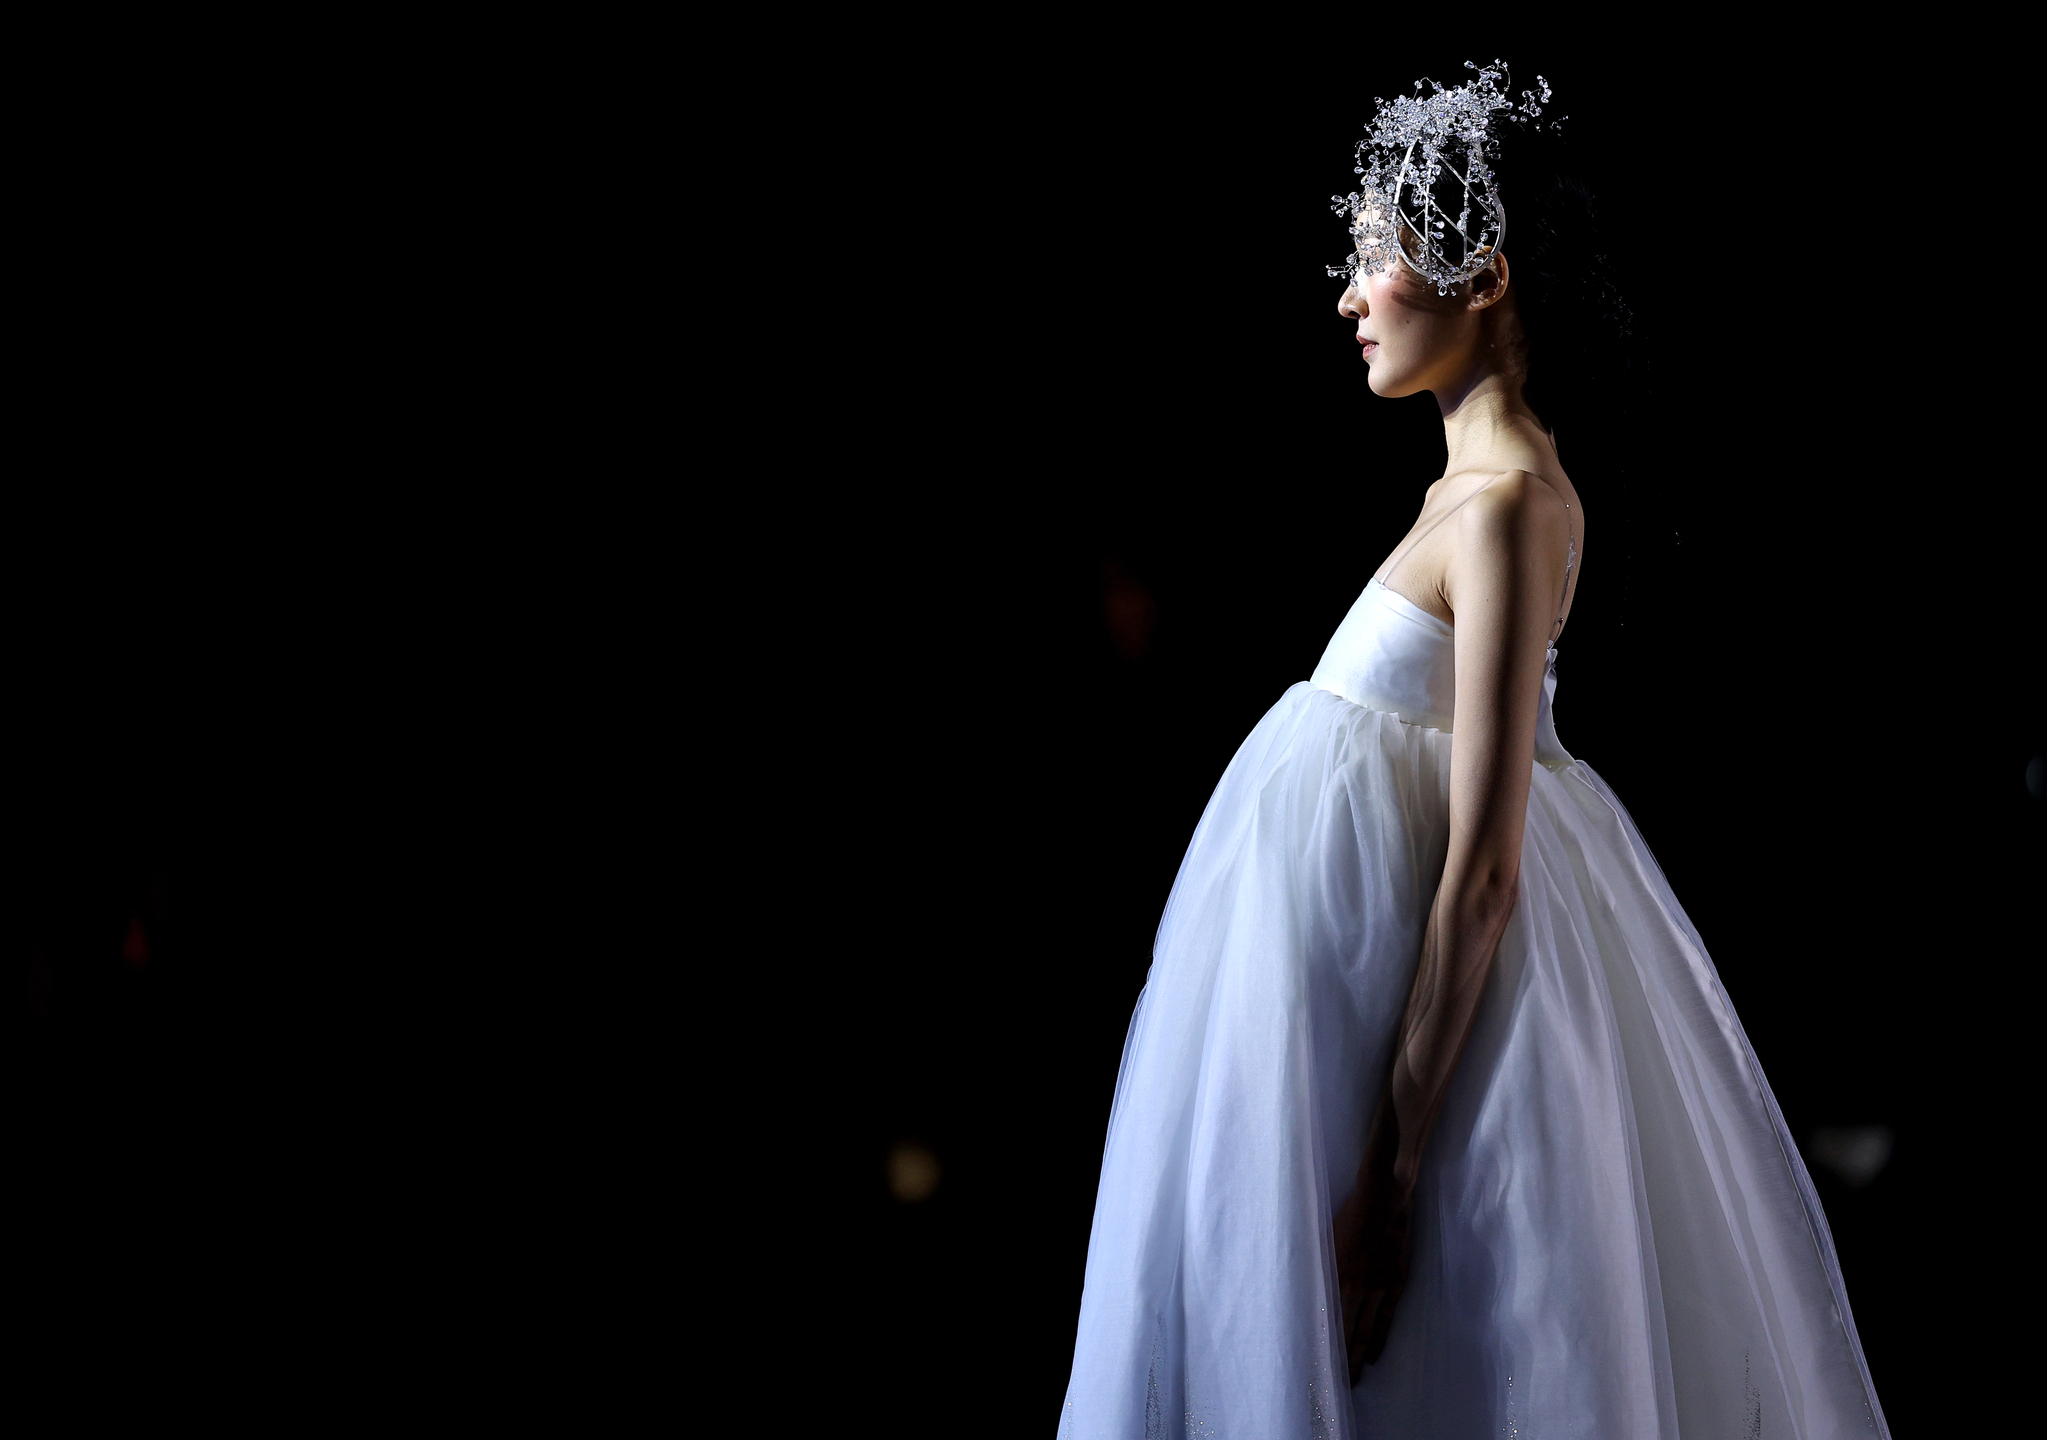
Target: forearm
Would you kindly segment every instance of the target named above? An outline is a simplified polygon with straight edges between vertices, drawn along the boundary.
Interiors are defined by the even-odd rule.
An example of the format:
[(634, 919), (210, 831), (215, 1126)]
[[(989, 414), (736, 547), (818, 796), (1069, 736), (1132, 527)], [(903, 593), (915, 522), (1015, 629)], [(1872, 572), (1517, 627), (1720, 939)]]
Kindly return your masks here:
[[(1408, 1213), (1420, 1159), (1471, 1026), (1518, 887), (1515, 875), (1501, 866), (1451, 865), (1431, 911), (1416, 977), (1398, 1033), (1390, 1085), (1375, 1114), (1355, 1187), (1333, 1220), (1347, 1315), (1353, 1315), (1367, 1291), (1397, 1292), (1404, 1272)], [(1375, 1352), (1376, 1340), (1364, 1344), (1366, 1358)]]
[(1412, 991), (1398, 1034), (1389, 1090), (1390, 1114), (1395, 1133), (1379, 1137), (1382, 1145), (1393, 1141), (1392, 1176), (1403, 1191), (1413, 1186), (1421, 1155), (1477, 1013), (1478, 1006), (1518, 890), (1517, 868), (1495, 863), (1448, 872), (1432, 908)]
[(1533, 775), (1533, 751), (1546, 667), (1547, 639), (1553, 632), (1568, 537), (1568, 516), (1560, 495), (1540, 478), (1516, 471), (1478, 496), (1465, 514), (1444, 586), (1454, 609), (1457, 695), (1448, 792), (1449, 830), (1445, 869), (1428, 917), (1413, 987), (1397, 1034), (1389, 1085), (1367, 1146), (1366, 1171), (1372, 1192), (1406, 1196), (1479, 1007), (1496, 951), (1518, 895), (1519, 865)]

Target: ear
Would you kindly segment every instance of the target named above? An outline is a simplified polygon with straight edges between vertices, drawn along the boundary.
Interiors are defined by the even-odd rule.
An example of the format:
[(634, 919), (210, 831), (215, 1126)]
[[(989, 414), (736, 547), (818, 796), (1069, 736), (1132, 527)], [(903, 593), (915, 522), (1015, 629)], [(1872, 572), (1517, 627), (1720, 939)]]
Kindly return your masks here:
[(1473, 311), (1483, 310), (1496, 304), (1506, 293), (1509, 283), (1509, 265), (1504, 253), (1496, 253), (1485, 269), (1472, 278), (1468, 308)]

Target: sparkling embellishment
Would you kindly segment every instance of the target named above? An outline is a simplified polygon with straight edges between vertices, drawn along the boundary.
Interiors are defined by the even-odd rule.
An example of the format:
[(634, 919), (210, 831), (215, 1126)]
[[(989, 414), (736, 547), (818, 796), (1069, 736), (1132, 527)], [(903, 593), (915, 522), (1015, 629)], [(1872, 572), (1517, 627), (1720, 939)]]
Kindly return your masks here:
[(1743, 1386), (1744, 1398), (1744, 1419), (1743, 1440), (1761, 1440), (1762, 1429), (1760, 1393), (1751, 1380), (1749, 1351), (1745, 1350)]
[[(1310, 1427), (1308, 1440), (1338, 1440), (1341, 1430), (1339, 1419), (1338, 1394), (1347, 1394), (1347, 1388), (1340, 1392), (1335, 1385), (1335, 1376), (1341, 1364), (1336, 1354), (1325, 1348), (1319, 1352), (1319, 1372), (1309, 1380)], [(1338, 1338), (1331, 1326), (1328, 1305), (1318, 1307), (1322, 1332), (1333, 1342)]]
[(1571, 508), (1568, 501), (1563, 501), (1567, 514), (1567, 528), (1568, 540), (1566, 572), (1559, 610), (1550, 643), (1552, 651), (1551, 668), (1554, 669), (1554, 646), (1561, 633), (1564, 623), (1564, 618), (1570, 595), (1571, 578), (1576, 559), (1575, 528), (1570, 515)]
[(1163, 1350), (1163, 1316), (1155, 1322), (1154, 1340), (1148, 1369), (1144, 1433), (1147, 1440), (1164, 1440), (1166, 1429), (1163, 1406), (1159, 1392), (1158, 1376)]
[(1334, 1440), (1338, 1432), (1333, 1406), (1328, 1403), (1330, 1398), (1326, 1388), (1320, 1381), (1311, 1381), (1309, 1388), (1310, 1418), (1310, 1440)]
[(1211, 1407), (1199, 1403), (1195, 1394), (1193, 1376), (1183, 1376), (1185, 1433), (1189, 1440), (1218, 1440), (1217, 1432), (1207, 1417)]
[[(1539, 94), (1525, 89), (1518, 104), (1502, 88), (1511, 81), (1504, 60), (1485, 67), (1466, 62), (1477, 78), (1461, 87), (1447, 88), (1433, 80), (1415, 82), (1416, 95), (1379, 100), (1371, 131), (1357, 146), (1355, 173), (1362, 177), (1358, 191), (1332, 198), (1334, 213), (1349, 216), (1354, 254), (1327, 272), (1355, 284), (1402, 261), (1444, 293), (1485, 269), (1503, 241), (1505, 220), (1491, 164), (1499, 149), (1491, 128), (1498, 113), (1522, 125), (1538, 120), (1552, 93), (1548, 82), (1538, 74)], [(1434, 89), (1427, 97), (1420, 93), (1425, 83)]]

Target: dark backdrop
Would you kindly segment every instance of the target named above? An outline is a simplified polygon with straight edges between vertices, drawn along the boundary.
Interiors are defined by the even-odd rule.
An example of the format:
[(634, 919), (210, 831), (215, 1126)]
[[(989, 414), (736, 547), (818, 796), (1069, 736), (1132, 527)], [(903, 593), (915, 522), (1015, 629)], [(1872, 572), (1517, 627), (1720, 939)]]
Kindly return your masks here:
[[(1391, 24), (1124, 28), (1019, 17), (976, 31), (868, 18), (798, 36), (810, 73), (767, 60), (684, 136), (605, 106), (710, 87), (731, 52), (694, 38), (687, 66), (584, 107), (546, 56), (485, 107), (435, 87), (476, 67), (464, 34), (415, 122), (358, 141), (351, 99), (313, 147), (257, 106), (181, 94), (134, 124), (115, 106), (85, 165), (45, 147), (78, 202), (55, 205), (35, 447), (10, 514), (14, 1031), (21, 1253), (50, 1283), (43, 1332), (87, 1368), (113, 1344), (209, 1347), (184, 1382), (217, 1397), (241, 1382), (248, 1353), (187, 1322), (195, 1297), (229, 1300), (276, 1348), (306, 1348), (275, 1316), (328, 1303), (327, 1266), (375, 1292), (358, 1373), (442, 1375), (476, 1308), (511, 1401), (579, 1345), (621, 1379), (666, 1383), (724, 1230), (678, 1225), (655, 1172), (681, 1169), (677, 1198), (780, 1196), (766, 1253), (796, 1258), (794, 1284), (743, 1287), (775, 1319), (734, 1343), (829, 1378), (826, 1415), (912, 1434), (1049, 1434), (1064, 1384), (1116, 1057), (1181, 848), (1236, 743), (1316, 655), (1443, 463), (1431, 401), (1374, 401), (1324, 268), (1344, 247), (1329, 207), (1376, 95), (1498, 55), (1548, 76), (1600, 179), (1649, 362), (1630, 464), (1560, 436), (1592, 521), (1557, 704), (1562, 737), (1625, 797), (1709, 944), (1793, 1126), (1888, 1125), (1895, 1158), (1861, 1190), (1820, 1178), (1878, 1386), (1899, 1427), (1994, 1393), (2010, 1347), (1972, 1321), (2016, 1276), (2024, 961), (2036, 953), (2042, 813), (2022, 780), (2042, 738), (2028, 288), (2008, 275), (2011, 122), (1987, 56), (1821, 44), (1768, 33), (1408, 39)], [(705, 207), (730, 255), (630, 265), (675, 170), (694, 199), (714, 158), (765, 182), (746, 206)], [(916, 1203), (892, 1197), (887, 1157), (908, 1145), (937, 1158), (938, 1186)], [(705, 338), (706, 299), (733, 298), (758, 352)], [(733, 779), (740, 825), (701, 820), (699, 794)], [(664, 700), (677, 674), (717, 677), (709, 702)], [(704, 978), (758, 977), (739, 1015)], [(714, 1058), (701, 1084), (671, 1085), (673, 1055)], [(462, 115), (462, 146), (426, 146), (445, 107)], [(586, 1420), (595, 1386), (559, 1381)], [(677, 574), (710, 583), (674, 608)]]
[[(1351, 188), (1349, 153), (1379, 94), (1503, 54), (1523, 85), (1541, 70), (1591, 172), (1637, 316), (1644, 384), (1622, 414), (1635, 454), (1559, 444), (1591, 516), (1580, 598), (1562, 648), (1559, 732), (1627, 801), (1706, 940), (1800, 1143), (1822, 1127), (1884, 1125), (1896, 1138), (1890, 1163), (1859, 1189), (1814, 1163), (1877, 1386), (1901, 1435), (1952, 1404), (1951, 1366), (1980, 1367), (2001, 1342), (1951, 1323), (1975, 1291), (1983, 1226), (2007, 1211), (2009, 1040), (1999, 1000), (2037, 935), (2042, 816), (2025, 771), (2042, 746), (2035, 560), (2040, 518), (2011, 313), (1915, 198), (1952, 138), (1926, 122), (1927, 90), (1985, 93), (1901, 50), (1746, 49), (1689, 35), (1633, 54), (1576, 34), (1441, 42), (1174, 32), (1020, 39), (1029, 62), (935, 65), (840, 112), (845, 208), (820, 227), (797, 312), (821, 398), (804, 419), (834, 472), (805, 567), (825, 604), (801, 622), (818, 768), (801, 786), (824, 823), (829, 929), (820, 1118), (828, 1193), (854, 1220), (853, 1385), (906, 1433), (1050, 1434), (1066, 1379), (1105, 1121), (1124, 1032), (1181, 850), (1235, 745), (1287, 685), (1306, 676), (1346, 608), (1409, 523), (1444, 457), (1434, 401), (1373, 399), (1325, 269), (1345, 247), (1323, 197)], [(935, 1155), (942, 1178), (921, 1202), (892, 1197), (886, 1158), (906, 1146)]]

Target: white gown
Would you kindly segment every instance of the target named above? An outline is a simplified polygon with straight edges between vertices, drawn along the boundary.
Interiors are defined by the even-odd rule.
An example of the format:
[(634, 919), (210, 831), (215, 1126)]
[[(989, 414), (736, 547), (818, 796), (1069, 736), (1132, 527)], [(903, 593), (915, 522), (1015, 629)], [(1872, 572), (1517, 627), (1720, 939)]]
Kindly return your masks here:
[(1827, 1225), (1806, 1171), (1705, 949), (1628, 815), (1600, 777), (1556, 742), (1554, 649), (1539, 718), (1517, 905), (1424, 1158), (1415, 1196), (1411, 1273), (1381, 1359), (1349, 1386), (1330, 1229), (1357, 1171), (1446, 855), (1454, 679), (1452, 628), (1374, 580), (1341, 624), (1310, 681), (1290, 687), (1237, 751), (1199, 823), (1177, 877), (1126, 1041), (1104, 1155), (1061, 1440), (1179, 1436), (1240, 1440), (1418, 1440), (1888, 1437), (1858, 1340)]

